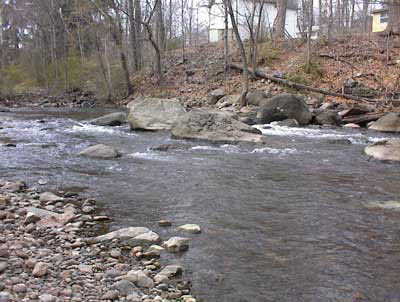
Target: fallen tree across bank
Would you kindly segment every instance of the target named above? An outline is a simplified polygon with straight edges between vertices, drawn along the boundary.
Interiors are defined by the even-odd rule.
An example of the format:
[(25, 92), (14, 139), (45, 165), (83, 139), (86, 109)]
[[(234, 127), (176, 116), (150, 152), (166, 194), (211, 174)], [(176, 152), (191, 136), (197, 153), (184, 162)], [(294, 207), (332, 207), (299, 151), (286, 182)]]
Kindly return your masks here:
[[(249, 74), (254, 74), (258, 77), (293, 88), (300, 90), (304, 90), (322, 94), (332, 96), (358, 101), (369, 103), (392, 102), (400, 102), (400, 100), (389, 100), (371, 99), (357, 96), (353, 95), (338, 93), (322, 89), (304, 85), (300, 84), (280, 78), (269, 75), (257, 70), (255, 72), (250, 68), (248, 68)], [(234, 64), (229, 64), (230, 68), (242, 71), (244, 70), (241, 66)]]

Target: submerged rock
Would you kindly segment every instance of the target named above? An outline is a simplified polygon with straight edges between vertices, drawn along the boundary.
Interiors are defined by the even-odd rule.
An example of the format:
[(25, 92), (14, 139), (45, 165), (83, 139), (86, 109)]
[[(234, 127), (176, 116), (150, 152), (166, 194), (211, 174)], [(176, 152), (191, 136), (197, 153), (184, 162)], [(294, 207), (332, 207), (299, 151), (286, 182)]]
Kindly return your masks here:
[(259, 123), (264, 124), (270, 123), (274, 121), (279, 121), (287, 119), (296, 119), (300, 125), (307, 125), (311, 121), (312, 115), (307, 105), (304, 100), (300, 97), (295, 95), (287, 94), (283, 94), (281, 95), (275, 96), (262, 102), (258, 111), (257, 116)]
[(101, 144), (91, 146), (85, 149), (78, 153), (78, 155), (97, 158), (105, 159), (116, 158), (120, 156), (121, 154), (114, 148), (113, 147)]
[(366, 147), (364, 150), (365, 154), (379, 160), (383, 160), (400, 161), (400, 139), (389, 139), (387, 140), (379, 141)]
[(127, 114), (123, 112), (115, 112), (95, 119), (89, 122), (91, 124), (99, 126), (118, 126), (127, 122)]
[(383, 132), (400, 132), (400, 113), (390, 113), (371, 123), (369, 127), (369, 129), (375, 130)]
[(227, 115), (202, 111), (193, 111), (183, 115), (176, 120), (171, 129), (173, 138), (178, 138), (209, 141), (216, 143), (237, 143), (241, 142), (260, 143), (265, 144), (266, 140), (259, 130), (251, 127), (232, 118)]
[(185, 111), (178, 99), (166, 99), (150, 98), (146, 98), (141, 101), (131, 106), (130, 111), (128, 117), (128, 121), (131, 126), (131, 129), (136, 130), (136, 129), (147, 130), (169, 130), (177, 118), (185, 113)]

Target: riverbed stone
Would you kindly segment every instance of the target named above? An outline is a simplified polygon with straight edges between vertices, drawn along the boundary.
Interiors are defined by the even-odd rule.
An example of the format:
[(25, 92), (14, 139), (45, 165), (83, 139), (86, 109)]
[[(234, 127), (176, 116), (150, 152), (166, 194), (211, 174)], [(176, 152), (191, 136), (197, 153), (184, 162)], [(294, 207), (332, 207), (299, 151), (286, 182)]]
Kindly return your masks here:
[(96, 158), (105, 159), (110, 159), (120, 157), (121, 155), (115, 148), (102, 144), (98, 144), (89, 147), (79, 152), (78, 155)]
[(195, 224), (186, 224), (181, 226), (180, 226), (176, 229), (179, 231), (181, 231), (192, 234), (197, 234), (201, 233), (201, 229), (199, 225)]
[(260, 124), (265, 124), (270, 123), (275, 121), (279, 121), (287, 119), (296, 119), (300, 125), (306, 125), (310, 123), (312, 116), (311, 112), (307, 105), (302, 97), (290, 94), (280, 94), (282, 95), (275, 96), (262, 102), (259, 109), (257, 113), (257, 119)]
[(114, 112), (116, 113), (111, 113), (100, 117), (90, 121), (90, 125), (91, 124), (99, 126), (119, 126), (127, 122), (127, 114), (124, 112)]
[(400, 113), (389, 113), (387, 114), (376, 121), (371, 123), (370, 124), (368, 128), (372, 130), (375, 130), (383, 132), (393, 132), (397, 133), (400, 132)]
[(189, 238), (181, 237), (173, 237), (163, 243), (163, 245), (166, 249), (167, 251), (172, 252), (181, 252), (185, 251), (189, 249), (189, 243), (190, 239)]
[(132, 130), (169, 130), (176, 119), (180, 116), (185, 113), (185, 111), (179, 100), (175, 98), (171, 99), (149, 98), (144, 98), (143, 100), (136, 103), (130, 107), (130, 111), (128, 116), (128, 120)]
[(381, 160), (400, 161), (400, 139), (386, 139), (388, 140), (384, 140), (376, 142), (368, 146), (364, 149), (365, 154), (379, 160)]
[(215, 143), (224, 143), (233, 144), (243, 142), (265, 144), (266, 140), (259, 130), (240, 122), (225, 114), (205, 111), (201, 110), (195, 110), (197, 111), (192, 111), (178, 118), (173, 125), (171, 131), (174, 138), (197, 140)]

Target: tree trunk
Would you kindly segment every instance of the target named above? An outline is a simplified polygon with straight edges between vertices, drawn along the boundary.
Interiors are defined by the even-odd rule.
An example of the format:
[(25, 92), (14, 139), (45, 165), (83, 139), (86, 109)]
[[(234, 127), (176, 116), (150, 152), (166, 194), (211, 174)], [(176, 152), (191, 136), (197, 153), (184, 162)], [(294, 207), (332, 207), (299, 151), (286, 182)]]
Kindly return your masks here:
[(400, 0), (390, 0), (388, 5), (389, 11), (389, 21), (387, 27), (385, 31), (389, 33), (398, 34), (400, 34)]
[(129, 35), (130, 45), (132, 49), (133, 64), (134, 68), (135, 71), (139, 70), (139, 64), (138, 51), (137, 46), (138, 46), (136, 34), (137, 34), (135, 18), (134, 17), (134, 4), (133, 0), (129, 0), (128, 2), (129, 22)]
[(370, 0), (363, 0), (362, 12), (363, 16), (363, 29), (364, 33), (368, 32), (368, 10), (370, 2)]
[(309, 73), (311, 68), (311, 41), (313, 17), (313, 0), (310, 0), (309, 7), (309, 12), (308, 27), (307, 46), (307, 53), (306, 68), (306, 72)]
[(132, 94), (133, 94), (134, 90), (129, 77), (129, 72), (128, 65), (125, 53), (123, 49), (122, 40), (123, 34), (123, 30), (121, 20), (119, 13), (120, 12), (116, 12), (116, 23), (111, 27), (115, 27), (112, 30), (112, 35), (120, 53), (120, 57), (121, 65), (123, 71), (126, 84), (127, 88), (127, 92), (128, 96)]
[(286, 16), (287, 4), (287, 0), (277, 0), (277, 15), (274, 24), (274, 38), (279, 39), (284, 39), (285, 37), (285, 30)]
[(234, 33), (240, 50), (242, 62), (243, 69), (242, 74), (242, 90), (241, 94), (239, 98), (239, 102), (240, 106), (245, 106), (247, 102), (246, 99), (249, 88), (248, 77), (247, 61), (245, 49), (241, 38), (239, 32), (234, 12), (232, 6), (231, 0), (225, 0), (226, 3), (228, 7), (228, 10), (230, 17)]
[(142, 29), (141, 31), (142, 25), (141, 27), (142, 18), (140, 0), (134, 0), (135, 12), (135, 21), (136, 39), (137, 59), (137, 64), (139, 69), (143, 68), (142, 67), (143, 62), (142, 49)]

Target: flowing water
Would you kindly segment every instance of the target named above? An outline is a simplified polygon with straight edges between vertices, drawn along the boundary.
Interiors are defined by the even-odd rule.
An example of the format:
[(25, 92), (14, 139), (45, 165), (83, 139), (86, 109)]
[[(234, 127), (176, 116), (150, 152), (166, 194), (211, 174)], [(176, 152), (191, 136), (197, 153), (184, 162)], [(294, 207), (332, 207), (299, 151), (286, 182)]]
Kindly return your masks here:
[[(149, 147), (169, 143), (176, 143), (167, 132), (131, 132), (127, 126), (111, 128), (88, 125), (85, 121), (109, 112), (109, 110), (21, 110), (0, 114), (0, 144), (14, 142), (17, 148), (0, 146), (0, 178), (22, 179), (35, 186), (40, 178), (47, 181), (46, 190), (79, 190), (94, 197), (106, 207), (113, 218), (111, 227), (115, 229), (128, 226), (146, 226), (158, 232), (164, 239), (177, 234), (173, 228), (163, 229), (157, 226), (158, 219), (169, 219), (176, 225), (195, 222), (202, 227), (202, 234), (194, 236), (188, 252), (168, 260), (182, 264), (185, 268), (185, 276), (193, 281), (193, 291), (199, 301), (222, 302), (353, 301), (400, 302), (400, 212), (396, 208), (400, 201), (400, 164), (370, 160), (361, 153), (366, 144), (390, 136), (360, 130), (270, 127), (262, 130), (272, 143), (268, 147), (252, 146), (220, 146), (178, 141), (186, 147), (182, 150), (159, 152), (149, 151)], [(123, 158), (112, 160), (97, 160), (76, 156), (77, 152), (96, 143), (112, 144), (124, 154)], [(386, 203), (391, 206), (384, 208), (369, 205)]]

